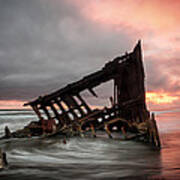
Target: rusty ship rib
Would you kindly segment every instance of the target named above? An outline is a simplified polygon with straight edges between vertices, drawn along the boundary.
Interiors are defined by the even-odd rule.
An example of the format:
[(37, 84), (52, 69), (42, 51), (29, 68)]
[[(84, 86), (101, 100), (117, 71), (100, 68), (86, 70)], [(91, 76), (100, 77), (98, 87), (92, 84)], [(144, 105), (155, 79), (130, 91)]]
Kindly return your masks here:
[[(118, 57), (107, 63), (105, 65), (102, 69), (85, 77), (78, 81), (70, 84), (50, 94), (43, 96), (41, 96), (34, 100), (26, 103), (24, 106), (31, 106), (32, 108), (39, 118), (39, 122), (33, 122), (24, 128), (28, 131), (25, 136), (30, 134), (31, 136), (36, 135), (48, 134), (50, 136), (59, 134), (72, 136), (85, 134), (87, 132), (91, 132), (94, 137), (96, 137), (96, 130), (105, 130), (109, 137), (112, 138), (113, 127), (116, 126), (116, 131), (122, 132), (125, 139), (138, 139), (160, 149), (161, 145), (155, 119), (153, 114), (151, 115), (147, 108), (146, 103), (144, 82), (145, 76), (142, 58), (141, 46), (141, 42), (139, 41), (133, 50), (133, 51), (122, 56)], [(86, 102), (81, 95), (84, 90), (88, 90), (93, 96), (98, 97), (94, 89), (94, 88), (105, 82), (111, 81), (113, 79), (113, 96), (110, 98), (112, 106), (109, 108), (105, 107), (102, 109), (92, 109)], [(14, 132), (14, 137), (18, 137), (24, 131)], [(128, 136), (127, 132), (130, 132), (134, 135)], [(46, 118), (43, 117), (45, 113)]]

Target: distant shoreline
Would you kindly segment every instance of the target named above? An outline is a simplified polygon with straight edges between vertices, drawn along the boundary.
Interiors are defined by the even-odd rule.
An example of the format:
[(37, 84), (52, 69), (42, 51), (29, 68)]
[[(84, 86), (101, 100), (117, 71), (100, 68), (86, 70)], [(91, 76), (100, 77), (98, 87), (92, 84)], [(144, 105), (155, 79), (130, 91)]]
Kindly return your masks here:
[(31, 109), (0, 109), (0, 111), (34, 111)]

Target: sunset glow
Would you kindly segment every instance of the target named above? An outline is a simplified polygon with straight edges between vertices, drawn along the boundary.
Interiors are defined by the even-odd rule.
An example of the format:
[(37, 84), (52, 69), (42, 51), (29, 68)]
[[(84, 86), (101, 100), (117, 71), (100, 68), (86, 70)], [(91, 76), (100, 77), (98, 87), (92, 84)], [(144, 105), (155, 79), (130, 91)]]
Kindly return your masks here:
[(78, 80), (85, 74), (95, 71), (112, 58), (121, 55), (126, 51), (130, 51), (140, 38), (142, 45), (142, 49), (145, 72), (146, 98), (151, 107), (157, 106), (165, 108), (173, 107), (180, 108), (180, 103), (179, 99), (180, 95), (180, 58), (180, 37), (179, 33), (180, 25), (179, 21), (180, 17), (180, 0), (146, 0), (148, 1), (138, 0), (135, 1), (129, 0), (67, 0), (65, 1), (37, 1), (30, 2), (32, 10), (31, 12), (28, 3), (24, 5), (24, 9), (19, 5), (15, 5), (9, 6), (5, 3), (0, 12), (2, 19), (0, 32), (1, 40), (0, 57), (3, 61), (0, 61), (1, 74), (0, 105), (0, 109), (23, 108), (24, 99), (30, 100), (44, 93), (48, 93), (55, 89), (57, 89), (70, 82)]
[[(179, 14), (178, 5), (178, 1), (171, 1), (167, 0), (163, 1), (157, 0), (147, 1), (143, 1), (139, 0), (135, 1), (128, 0), (124, 1), (113, 0), (95, 1), (91, 0), (87, 3), (82, 0), (75, 0), (77, 4), (81, 9), (83, 14), (92, 20), (100, 23), (112, 26), (113, 25), (120, 27), (118, 28), (128, 27), (132, 27), (138, 30), (162, 30), (166, 32), (173, 29), (177, 27), (178, 20)], [(70, 0), (71, 4), (75, 2)], [(159, 32), (160, 34), (163, 32)]]
[(24, 107), (23, 105), (25, 102), (26, 101), (14, 100), (0, 100), (0, 109), (27, 109), (30, 107)]
[[(178, 101), (179, 99), (179, 97), (175, 95), (171, 95), (170, 93), (164, 92), (147, 92), (146, 95), (146, 99), (147, 103), (151, 103), (157, 105), (163, 105), (172, 104)], [(24, 107), (23, 104), (27, 101), (13, 100), (1, 100), (0, 103), (0, 109), (18, 109), (31, 108), (29, 107)], [(99, 108), (97, 109), (101, 109), (104, 107), (102, 106), (92, 105), (91, 107), (94, 109)]]
[(180, 179), (180, 39), (180, 0), (0, 0), (0, 176), (0, 180), (15, 179), (35, 179), (39, 180), (66, 179), (166, 179)]
[(147, 102), (150, 102), (156, 104), (162, 104), (173, 103), (175, 101), (179, 100), (179, 97), (177, 96), (173, 96), (167, 93), (161, 93), (151, 92), (147, 92), (146, 94), (146, 98)]

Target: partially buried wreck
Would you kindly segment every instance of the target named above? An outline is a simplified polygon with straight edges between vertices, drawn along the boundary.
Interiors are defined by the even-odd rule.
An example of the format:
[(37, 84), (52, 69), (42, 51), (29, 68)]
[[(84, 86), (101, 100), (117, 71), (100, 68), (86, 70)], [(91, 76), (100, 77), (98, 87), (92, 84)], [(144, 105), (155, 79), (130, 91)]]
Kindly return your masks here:
[[(85, 77), (78, 81), (70, 84), (48, 95), (38, 97), (38, 98), (23, 105), (26, 106), (31, 106), (32, 108), (39, 118), (39, 122), (32, 122), (22, 130), (13, 133), (8, 136), (18, 137), (23, 135), (23, 137), (28, 136), (33, 136), (46, 134), (47, 136), (62, 135), (68, 136), (83, 135), (89, 132), (96, 138), (96, 130), (104, 130), (111, 139), (113, 129), (120, 132), (124, 135), (124, 139), (134, 139), (142, 141), (152, 145), (157, 148), (161, 147), (158, 131), (154, 117), (154, 114), (151, 115), (146, 106), (144, 81), (145, 77), (142, 59), (141, 44), (139, 40), (133, 51), (122, 56), (118, 57), (107, 63), (105, 65), (102, 69)], [(102, 109), (92, 109), (86, 102), (80, 94), (83, 90), (88, 90), (93, 96), (97, 96), (96, 92), (92, 89), (102, 84), (113, 79), (113, 94), (110, 98), (111, 104), (112, 106), (108, 108), (106, 106)], [(45, 113), (46, 118), (43, 117)]]

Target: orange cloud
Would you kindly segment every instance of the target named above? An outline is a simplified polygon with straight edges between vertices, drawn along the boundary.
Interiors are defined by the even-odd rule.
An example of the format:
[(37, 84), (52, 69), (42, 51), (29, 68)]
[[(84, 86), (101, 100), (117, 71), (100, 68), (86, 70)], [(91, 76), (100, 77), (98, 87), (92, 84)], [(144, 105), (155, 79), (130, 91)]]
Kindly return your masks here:
[(146, 98), (147, 102), (150, 102), (156, 104), (169, 104), (174, 102), (180, 99), (179, 98), (179, 97), (174, 95), (168, 94), (170, 93), (162, 92), (147, 92), (146, 94)]
[(88, 1), (78, 0), (72, 1), (73, 3), (75, 2), (80, 7), (83, 14), (84, 15), (95, 22), (117, 27), (118, 28), (123, 28), (123, 26), (133, 27), (134, 28), (141, 31), (145, 29), (146, 30), (159, 30), (167, 32), (168, 30), (172, 30), (176, 29), (179, 22), (180, 14), (179, 12), (180, 2), (176, 0), (172, 1), (168, 0), (160, 1), (162, 0), (152, 0), (146, 1), (138, 0), (134, 1), (130, 0), (108, 0), (98, 1), (92, 0)]
[[(147, 103), (151, 103), (155, 105), (164, 105), (164, 104), (166, 105), (173, 104), (173, 103), (178, 101), (179, 100), (179, 96), (177, 95), (173, 95), (169, 93), (165, 92), (147, 92), (146, 95), (146, 99)], [(24, 109), (23, 103), (24, 105), (25, 101), (15, 100), (0, 100), (0, 109)], [(101, 108), (100, 109), (104, 107), (105, 106), (100, 106), (92, 105), (91, 107), (94, 109), (99, 108), (97, 109)], [(31, 108), (29, 107), (24, 107), (27, 108)]]
[(0, 109), (22, 109), (23, 108), (24, 109), (23, 103), (24, 105), (25, 101), (15, 100), (0, 100)]
[[(163, 105), (176, 103), (179, 99), (175, 92), (171, 91), (172, 93), (164, 91), (170, 91), (171, 87), (177, 87), (178, 92), (180, 87), (179, 75), (179, 59), (175, 57), (179, 57), (179, 48), (180, 42), (179, 37), (180, 1), (178, 0), (135, 0), (87, 0), (67, 0), (70, 4), (76, 6), (81, 13), (83, 17), (90, 21), (107, 28), (112, 28), (114, 31), (123, 30), (126, 32), (131, 34), (130, 38), (135, 36), (135, 39), (139, 38), (143, 38), (144, 42), (145, 52), (145, 60), (149, 62), (150, 57), (155, 64), (155, 65), (149, 68), (149, 74), (147, 74), (147, 78), (152, 76), (148, 85), (149, 86), (155, 82), (150, 90), (158, 91), (158, 92), (147, 92), (146, 97), (148, 103)], [(0, 108), (22, 108), (24, 101), (0, 101)], [(164, 82), (162, 77), (168, 77), (169, 79), (167, 84)], [(159, 85), (161, 89), (165, 89), (163, 92), (159, 92)], [(156, 75), (158, 72), (159, 81), (157, 81)], [(157, 70), (153, 72), (153, 68)], [(169, 86), (169, 89), (166, 87)]]
[[(164, 56), (163, 53), (167, 56), (172, 57), (177, 53), (177, 49), (179, 46), (179, 41), (172, 40), (178, 38), (179, 38), (179, 32), (180, 24), (179, 26), (180, 12), (180, 0), (172, 0), (138, 0), (134, 1), (130, 0), (102, 0), (89, 0), (88, 2), (84, 0), (67, 0), (72, 4), (78, 7), (83, 16), (89, 21), (96, 23), (96, 25), (103, 26), (105, 30), (109, 28), (115, 31), (123, 31), (127, 33), (129, 37), (135, 40), (135, 41), (140, 38), (143, 39), (144, 44), (145, 48), (145, 56), (154, 55), (160, 55)], [(146, 49), (147, 45), (150, 48)]]

